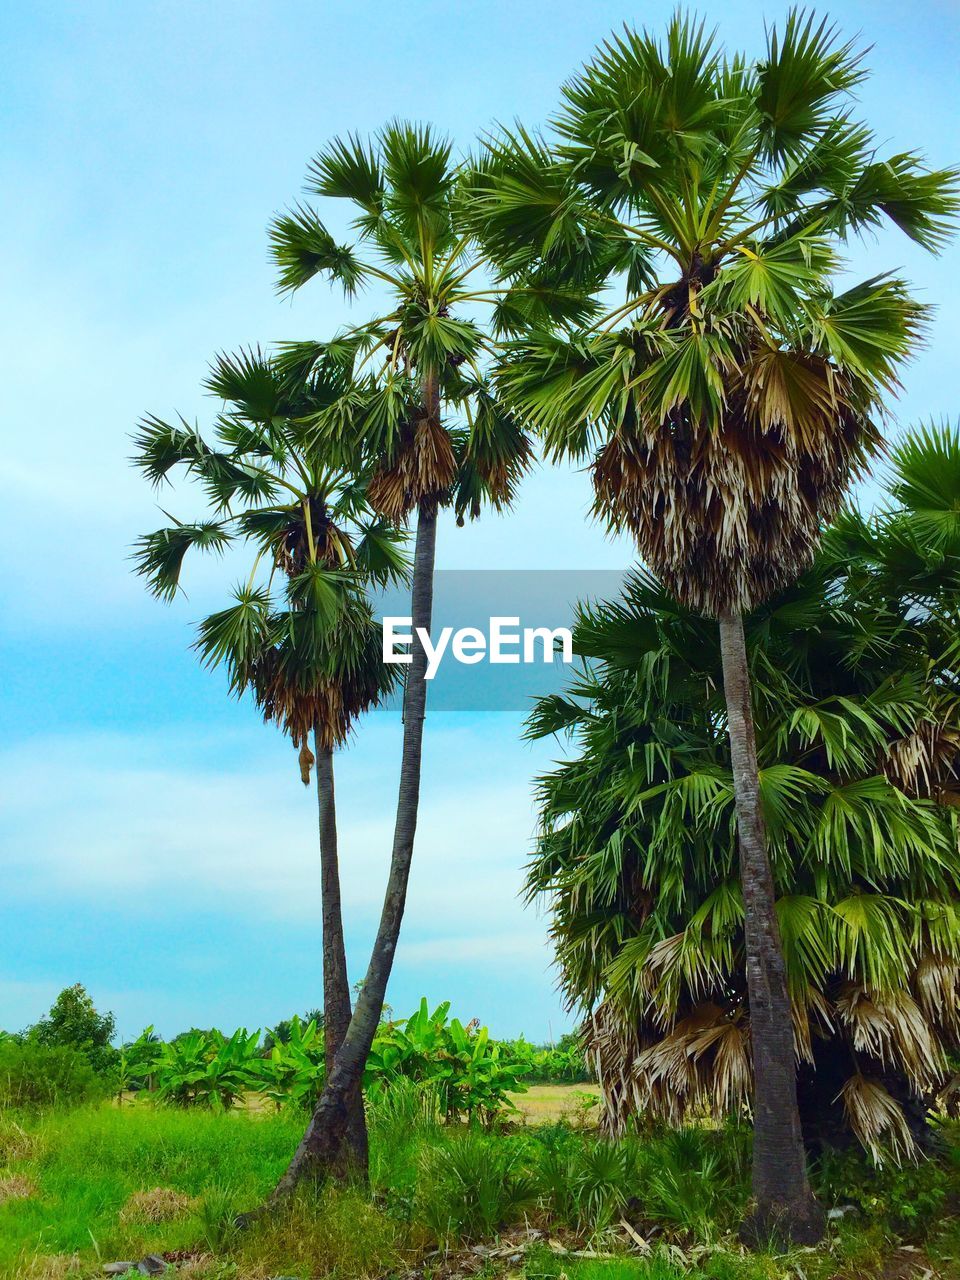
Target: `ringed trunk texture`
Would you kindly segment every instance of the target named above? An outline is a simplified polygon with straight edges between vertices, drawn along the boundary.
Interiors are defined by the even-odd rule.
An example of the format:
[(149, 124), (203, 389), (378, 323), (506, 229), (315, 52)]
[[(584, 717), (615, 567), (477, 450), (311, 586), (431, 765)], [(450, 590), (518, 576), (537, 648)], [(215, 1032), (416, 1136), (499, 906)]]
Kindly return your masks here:
[(791, 1008), (775, 905), (775, 894), (762, 817), (750, 683), (742, 616), (730, 613), (720, 618), (720, 643), (737, 816), (744, 911), (745, 948), (754, 1077), (754, 1138), (752, 1184), (754, 1207), (741, 1228), (741, 1238), (750, 1246), (777, 1240), (794, 1244), (814, 1244), (824, 1236), (825, 1217), (809, 1186), (797, 1098), (797, 1069)]
[[(411, 595), (412, 660), (407, 669), (400, 782), (390, 870), (379, 926), (365, 979), (344, 1038), (304, 1136), (274, 1192), (274, 1200), (289, 1194), (303, 1178), (349, 1177), (351, 1171), (346, 1139), (351, 1112), (361, 1094), (363, 1072), (379, 1022), (403, 917), (418, 814), (423, 730), (426, 706), (426, 652), (417, 638), (417, 628), (431, 629), (437, 518), (437, 502), (431, 498), (423, 500), (419, 506)], [(424, 405), (432, 417), (439, 418), (439, 397), (435, 378), (424, 378)]]
[[(314, 742), (321, 864), (324, 1037), (326, 1077), (332, 1072), (335, 1057), (345, 1037), (352, 1015), (344, 941), (339, 868), (333, 754), (332, 749), (321, 744), (320, 733), (315, 729)], [(366, 1178), (368, 1167), (368, 1144), (362, 1095), (358, 1095), (352, 1108), (345, 1140), (349, 1159), (356, 1175)]]

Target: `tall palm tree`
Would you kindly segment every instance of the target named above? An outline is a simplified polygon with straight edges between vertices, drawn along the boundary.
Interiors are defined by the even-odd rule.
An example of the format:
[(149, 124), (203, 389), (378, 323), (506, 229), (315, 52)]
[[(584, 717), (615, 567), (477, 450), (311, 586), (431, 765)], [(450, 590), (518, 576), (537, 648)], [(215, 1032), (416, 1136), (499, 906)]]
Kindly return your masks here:
[(824, 1219), (809, 1190), (798, 1114), (789, 998), (760, 802), (750, 688), (742, 615), (805, 568), (849, 481), (879, 445), (883, 398), (897, 390), (897, 368), (915, 346), (923, 316), (900, 280), (882, 275), (837, 292), (837, 242), (891, 220), (921, 246), (939, 248), (957, 212), (957, 171), (929, 171), (912, 153), (877, 160), (873, 134), (852, 116), (852, 91), (865, 75), (859, 54), (827, 26), (793, 12), (758, 61), (725, 56), (705, 29), (678, 15), (664, 40), (629, 30), (607, 42), (565, 89), (553, 147), (518, 130), (492, 141), (472, 183), (471, 224), (504, 277), (548, 266), (553, 256), (606, 239), (620, 240), (634, 253), (625, 300), (573, 338), (544, 334), (516, 341), (500, 373), (499, 388), (523, 421), (540, 430), (549, 454), (588, 460), (593, 470), (597, 512), (612, 528), (630, 530), (648, 567), (687, 607), (718, 620), (740, 846), (755, 1079), (754, 1210), (744, 1228), (745, 1239), (777, 1233), (800, 1242), (820, 1238)]
[[(140, 538), (135, 553), (136, 566), (155, 595), (168, 600), (176, 594), (186, 553), (192, 548), (220, 553), (235, 541), (251, 545), (256, 555), (247, 582), (236, 588), (232, 605), (200, 622), (196, 647), (206, 665), (225, 664), (233, 693), (251, 692), (265, 720), (276, 723), (299, 750), (300, 775), (306, 786), (315, 763), (321, 867), (325, 1057), (329, 1072), (349, 1024), (351, 1007), (342, 918), (333, 761), (334, 750), (346, 742), (357, 719), (391, 693), (396, 669), (382, 664), (380, 633), (366, 589), (406, 575), (401, 536), (393, 525), (374, 515), (365, 502), (361, 475), (318, 454), (304, 420), (341, 396), (346, 379), (342, 360), (315, 361), (308, 377), (295, 376), (259, 351), (218, 358), (205, 385), (224, 402), (215, 424), (216, 446), (211, 446), (183, 420), (173, 425), (152, 417), (144, 419), (136, 439), (136, 463), (156, 486), (165, 482), (177, 466), (204, 488), (211, 510), (200, 523), (176, 523)], [(353, 1162), (366, 1168), (367, 1146), (362, 1100), (356, 1098), (347, 1137)], [(278, 600), (272, 586), (278, 574), (283, 587)]]
[[(890, 508), (871, 518), (847, 511), (828, 532), (813, 568), (746, 619), (755, 702), (761, 785), (800, 1070), (801, 1117), (808, 1143), (835, 1142), (850, 1130), (878, 1159), (910, 1157), (930, 1138), (926, 1107), (947, 1082), (949, 1057), (960, 1047), (960, 865), (955, 814), (960, 794), (960, 691), (956, 671), (956, 620), (960, 599), (960, 434), (944, 431), (914, 433), (894, 454)], [(541, 782), (543, 832), (529, 872), (529, 892), (550, 894), (557, 952), (568, 997), (584, 1011), (613, 1132), (640, 1112), (677, 1124), (692, 1113), (722, 1116), (751, 1098), (751, 1010), (743, 975), (743, 900), (737, 880), (730, 753), (724, 737), (717, 630), (648, 577), (637, 575), (619, 601), (581, 610), (575, 644), (589, 666), (564, 698), (542, 699), (530, 726), (532, 735), (568, 731), (578, 752)]]
[[(484, 372), (493, 346), (467, 310), (483, 301), (498, 304), (503, 327), (556, 316), (582, 317), (589, 312), (570, 285), (551, 292), (545, 275), (527, 287), (486, 289), (473, 284), (472, 234), (458, 226), (459, 175), (449, 144), (424, 127), (394, 122), (368, 144), (355, 137), (334, 140), (311, 164), (308, 188), (318, 196), (348, 200), (355, 208), (356, 243), (340, 246), (313, 209), (304, 205), (276, 219), (270, 233), (282, 292), (297, 289), (322, 274), (353, 296), (361, 285), (373, 285), (388, 298), (384, 314), (342, 336), (336, 348), (352, 352), (351, 379), (341, 398), (313, 417), (319, 449), (359, 449), (371, 473), (366, 496), (373, 507), (393, 522), (417, 519), (410, 608), (414, 636), (430, 630), (438, 514), (451, 506), (459, 520), (478, 516), (485, 501), (498, 510), (508, 505), (532, 455), (527, 435), (496, 398)], [(378, 931), (351, 1024), (305, 1136), (276, 1191), (288, 1192), (303, 1174), (341, 1170), (344, 1128), (378, 1024), (402, 922), (417, 821), (427, 686), (425, 649), (416, 637), (405, 676), (404, 725), (399, 791), (389, 877)], [(325, 345), (290, 343), (286, 350), (287, 367), (308, 370), (314, 359), (330, 356)]]

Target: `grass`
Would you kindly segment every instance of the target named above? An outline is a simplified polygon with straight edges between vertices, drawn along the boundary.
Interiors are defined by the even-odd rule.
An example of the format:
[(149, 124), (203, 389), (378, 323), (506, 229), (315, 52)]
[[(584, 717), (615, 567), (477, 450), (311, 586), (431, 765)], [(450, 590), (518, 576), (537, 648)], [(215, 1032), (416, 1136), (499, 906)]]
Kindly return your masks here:
[[(960, 1167), (949, 1158), (906, 1172), (871, 1173), (849, 1156), (820, 1173), (826, 1203), (856, 1201), (861, 1212), (837, 1226), (827, 1247), (783, 1258), (743, 1254), (730, 1234), (742, 1214), (748, 1191), (748, 1143), (744, 1132), (688, 1129), (612, 1145), (570, 1122), (557, 1121), (490, 1133), (441, 1126), (427, 1094), (413, 1087), (393, 1089), (370, 1108), (372, 1191), (331, 1187), (303, 1192), (282, 1212), (239, 1234), (233, 1225), (237, 1211), (260, 1203), (289, 1159), (303, 1128), (302, 1113), (177, 1111), (140, 1103), (126, 1107), (90, 1106), (29, 1118), (0, 1114), (0, 1221), (0, 1276), (5, 1280), (74, 1280), (99, 1274), (103, 1261), (136, 1260), (150, 1252), (191, 1251), (182, 1272), (192, 1280), (263, 1280), (276, 1276), (377, 1280), (419, 1268), (426, 1280), (473, 1276), (480, 1280), (611, 1280), (904, 1280), (915, 1273), (960, 1280), (960, 1231), (951, 1210), (960, 1200)], [(469, 1246), (500, 1237), (507, 1242), (495, 1255)]]
[(593, 1084), (584, 1083), (571, 1085), (557, 1084), (530, 1085), (525, 1092), (510, 1095), (510, 1099), (527, 1121), (537, 1123), (568, 1120), (573, 1123), (584, 1122), (595, 1123), (600, 1092), (599, 1087)]
[[(37, 1192), (28, 1198), (11, 1198), (0, 1204), (0, 1274), (12, 1273), (30, 1253), (100, 1256), (105, 1260), (138, 1258), (147, 1252), (189, 1248), (202, 1232), (202, 1204), (213, 1189), (225, 1188), (237, 1205), (257, 1203), (283, 1169), (301, 1129), (301, 1118), (283, 1114), (253, 1121), (241, 1115), (179, 1112), (138, 1106), (122, 1109), (103, 1107), (51, 1113), (33, 1124), (0, 1121), (0, 1148), (15, 1152), (11, 1172), (30, 1179)], [(198, 1202), (183, 1214), (154, 1221), (127, 1209), (133, 1196), (160, 1188)]]

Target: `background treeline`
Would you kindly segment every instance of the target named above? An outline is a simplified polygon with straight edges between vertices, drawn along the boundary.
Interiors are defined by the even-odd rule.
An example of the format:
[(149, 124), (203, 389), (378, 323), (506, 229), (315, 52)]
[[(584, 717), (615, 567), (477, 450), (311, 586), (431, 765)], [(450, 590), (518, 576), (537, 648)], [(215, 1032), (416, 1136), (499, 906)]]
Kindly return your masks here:
[[(229, 1109), (252, 1094), (277, 1107), (312, 1106), (325, 1079), (324, 1013), (316, 1009), (284, 1021), (266, 1032), (191, 1028), (164, 1042), (149, 1026), (135, 1041), (114, 1047), (114, 1015), (99, 1013), (80, 984), (63, 990), (46, 1017), (20, 1034), (0, 1033), (0, 1106), (44, 1106), (147, 1091), (168, 1104)], [(576, 1036), (566, 1035), (555, 1045), (535, 1045), (523, 1039), (497, 1041), (475, 1020), (465, 1024), (450, 1015), (449, 1001), (431, 1011), (425, 999), (411, 1018), (395, 1019), (387, 1008), (363, 1077), (365, 1091), (374, 1093), (401, 1079), (433, 1088), (438, 1112), (445, 1120), (477, 1120), (484, 1124), (515, 1108), (508, 1095), (523, 1090), (528, 1083), (574, 1083), (591, 1078)]]

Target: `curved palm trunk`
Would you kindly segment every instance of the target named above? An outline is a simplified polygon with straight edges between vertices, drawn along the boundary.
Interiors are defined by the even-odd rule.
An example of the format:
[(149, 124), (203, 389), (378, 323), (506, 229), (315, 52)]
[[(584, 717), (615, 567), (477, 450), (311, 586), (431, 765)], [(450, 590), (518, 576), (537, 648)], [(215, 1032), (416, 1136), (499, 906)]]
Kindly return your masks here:
[[(344, 1039), (305, 1134), (275, 1190), (274, 1200), (290, 1192), (304, 1176), (350, 1176), (350, 1162), (346, 1139), (351, 1111), (360, 1095), (364, 1068), (379, 1024), (403, 916), (418, 814), (423, 728), (426, 705), (426, 652), (417, 639), (417, 628), (431, 629), (437, 517), (437, 502), (428, 499), (419, 507), (411, 595), (411, 613), (413, 633), (412, 660), (407, 670), (404, 704), (404, 725), (399, 793), (390, 869), (380, 922), (367, 973)], [(431, 414), (439, 416), (439, 397), (434, 379), (425, 379), (425, 405)]]
[[(332, 749), (321, 745), (320, 733), (315, 729), (314, 735), (321, 863), (324, 1037), (326, 1077), (331, 1074), (336, 1054), (343, 1042), (352, 1016), (345, 951), (340, 885), (333, 757)], [(366, 1175), (368, 1163), (368, 1144), (362, 1096), (358, 1094), (351, 1112), (346, 1141), (351, 1165), (362, 1176)]]
[(775, 1237), (799, 1244), (814, 1244), (823, 1237), (825, 1220), (809, 1186), (797, 1099), (797, 1079), (793, 1024), (781, 942), (775, 909), (775, 895), (762, 818), (750, 682), (742, 617), (728, 614), (720, 619), (720, 643), (737, 815), (744, 908), (745, 947), (754, 1076), (753, 1210), (740, 1231), (746, 1243), (760, 1243)]

